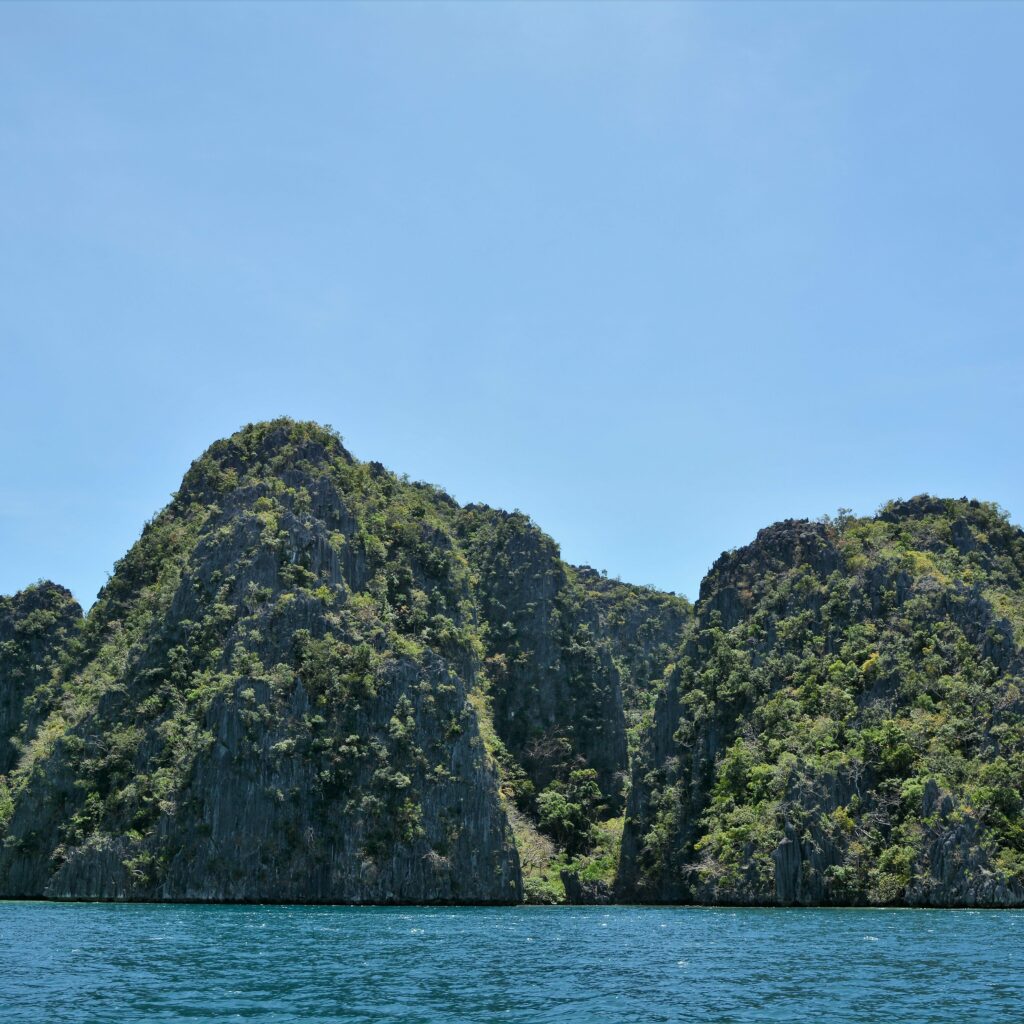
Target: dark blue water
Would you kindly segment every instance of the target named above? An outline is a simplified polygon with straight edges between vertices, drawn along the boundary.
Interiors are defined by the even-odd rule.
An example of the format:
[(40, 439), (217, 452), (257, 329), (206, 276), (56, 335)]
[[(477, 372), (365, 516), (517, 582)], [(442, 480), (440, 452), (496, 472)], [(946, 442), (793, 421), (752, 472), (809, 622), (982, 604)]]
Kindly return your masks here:
[(253, 1020), (263, 1022), (403, 1022), (407, 1024), (657, 1022), (814, 1022), (988, 1024), (1024, 1022), (1024, 913), (971, 911), (576, 908), (423, 909), (170, 906), (0, 903), (0, 1020), (5, 1024)]

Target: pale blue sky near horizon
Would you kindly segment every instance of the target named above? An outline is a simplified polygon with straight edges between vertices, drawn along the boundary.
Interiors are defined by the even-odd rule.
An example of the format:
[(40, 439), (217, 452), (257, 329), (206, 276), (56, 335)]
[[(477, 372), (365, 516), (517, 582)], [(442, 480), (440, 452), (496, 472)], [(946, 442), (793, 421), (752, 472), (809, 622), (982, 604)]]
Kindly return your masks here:
[(560, 543), (565, 558), (693, 597), (712, 560), (779, 518), (816, 516), (846, 506), (866, 515), (887, 499), (924, 492), (994, 500), (1024, 519), (1020, 416), (1024, 366), (1024, 6), (1012, 4), (567, 4), (122, 5), (8, 3), (0, 6), (0, 594), (46, 577), (68, 585), (85, 606), (202, 449), (248, 422), (284, 415), (334, 424), (354, 455), (443, 486), (458, 499), (524, 510)]

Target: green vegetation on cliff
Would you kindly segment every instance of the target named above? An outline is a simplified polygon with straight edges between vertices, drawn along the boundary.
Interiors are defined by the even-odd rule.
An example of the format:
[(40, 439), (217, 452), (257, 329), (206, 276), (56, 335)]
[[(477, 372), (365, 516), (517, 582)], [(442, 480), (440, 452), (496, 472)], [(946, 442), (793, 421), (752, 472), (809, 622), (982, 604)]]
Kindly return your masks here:
[[(315, 425), (282, 420), (250, 426), (213, 446), (191, 466), (179, 491), (118, 565), (65, 657), (56, 639), (29, 680), (22, 649), (3, 647), (0, 683), (18, 733), (18, 755), (3, 774), (0, 893), (142, 898), (515, 901), (520, 893), (520, 868), (508, 811), (514, 805), (522, 829), (544, 837), (551, 865), (586, 856), (600, 844), (599, 824), (620, 806), (628, 768), (620, 677), (612, 658), (630, 656), (588, 633), (600, 618), (552, 543), (525, 517), (460, 506), (441, 491), (352, 459), (333, 432)], [(512, 639), (504, 615), (523, 626), (533, 614), (534, 562), (527, 558), (521, 586), (494, 622), (494, 567), (506, 559), (505, 537), (483, 535), (483, 522), (513, 520), (547, 558), (556, 583), (550, 619)], [(508, 675), (526, 683), (545, 711), (524, 730), (489, 715)], [(687, 606), (658, 597), (676, 616), (665, 625), (664, 654), (676, 639)], [(36, 630), (36, 613), (16, 616), (19, 635)], [(550, 749), (558, 756), (531, 760), (526, 751)], [(513, 578), (520, 569), (514, 558), (499, 571)], [(39, 709), (33, 717), (20, 713), (21, 702)]]
[[(560, 893), (561, 872), (580, 873), (609, 892), (616, 867), (607, 854), (607, 823), (621, 817), (628, 780), (630, 751), (636, 724), (649, 707), (690, 615), (690, 606), (684, 599), (611, 580), (588, 568), (572, 568), (559, 559), (557, 546), (525, 516), (471, 504), (459, 516), (459, 535), (473, 569), (481, 612), (482, 640), (487, 653), (482, 679), (501, 749), (496, 752), (506, 791), (520, 813), (554, 843), (555, 856), (535, 867), (546, 900)], [(595, 861), (605, 868), (600, 878), (593, 877)]]
[[(0, 597), (0, 747), (0, 779), (7, 775), (16, 762), (26, 740), (46, 715), (59, 688), (60, 670), (74, 646), (82, 620), (81, 608), (66, 589), (49, 582), (40, 582), (11, 597)], [(10, 804), (5, 781), (0, 783), (0, 825), (5, 819), (5, 806), (9, 815)]]
[(442, 491), (353, 459), (330, 429), (278, 419), (251, 426), (210, 447), (122, 560), (86, 618), (65, 589), (43, 582), (0, 602), (0, 896), (366, 902), (663, 901), (1024, 906), (1024, 650), (1024, 536), (994, 505), (926, 497), (888, 504), (874, 517), (780, 522), (715, 562), (696, 604), (563, 562), (556, 543), (523, 514), (458, 503)]
[(1024, 773), (1024, 663), (1020, 646), (1024, 585), (1024, 537), (996, 507), (966, 500), (944, 501), (925, 497), (886, 505), (875, 518), (782, 523), (761, 532), (753, 545), (721, 557), (703, 584), (696, 623), (657, 709), (655, 725), (636, 763), (622, 874), (622, 888), (640, 898), (751, 903), (1020, 903), (1024, 897), (1024, 827), (1020, 786)]

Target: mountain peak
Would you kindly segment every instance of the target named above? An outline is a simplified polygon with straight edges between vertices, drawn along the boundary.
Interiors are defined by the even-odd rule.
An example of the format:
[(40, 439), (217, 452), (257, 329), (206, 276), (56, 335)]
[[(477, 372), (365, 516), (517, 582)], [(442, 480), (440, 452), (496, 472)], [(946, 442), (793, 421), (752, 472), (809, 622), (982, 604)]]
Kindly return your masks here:
[(181, 490), (182, 494), (209, 500), (210, 490), (219, 491), (272, 476), (280, 476), (289, 470), (305, 468), (326, 469), (333, 465), (352, 465), (355, 460), (343, 445), (341, 435), (332, 428), (309, 421), (297, 421), (285, 416), (276, 419), (248, 424), (230, 436), (215, 442), (191, 465), (184, 478)]

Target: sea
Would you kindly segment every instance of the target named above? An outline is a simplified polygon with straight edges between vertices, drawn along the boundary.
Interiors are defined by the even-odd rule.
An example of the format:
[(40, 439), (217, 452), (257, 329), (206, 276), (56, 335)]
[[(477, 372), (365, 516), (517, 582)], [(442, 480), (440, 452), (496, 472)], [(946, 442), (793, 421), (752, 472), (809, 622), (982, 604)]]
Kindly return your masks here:
[(0, 1023), (10, 1024), (145, 1024), (216, 1021), (439, 1024), (646, 1024), (650, 1022), (850, 1024), (1024, 1024), (1024, 912), (971, 910), (591, 907), (413, 908), (0, 902)]

